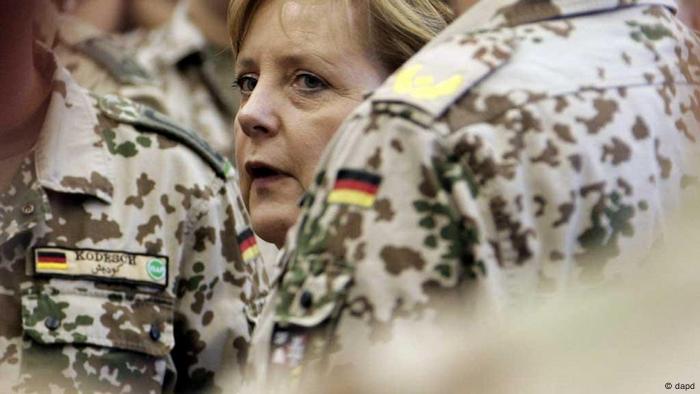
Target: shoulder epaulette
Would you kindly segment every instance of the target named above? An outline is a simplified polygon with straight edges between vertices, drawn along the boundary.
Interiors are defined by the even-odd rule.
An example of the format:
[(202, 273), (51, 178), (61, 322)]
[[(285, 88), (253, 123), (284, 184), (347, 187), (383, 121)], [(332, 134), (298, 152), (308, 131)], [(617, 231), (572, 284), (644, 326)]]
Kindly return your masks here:
[(86, 39), (74, 45), (76, 49), (80, 51), (106, 69), (112, 77), (122, 84), (138, 85), (143, 84), (153, 84), (153, 77), (139, 64), (121, 48), (108, 36), (101, 36)]
[(495, 31), (484, 34), (471, 36), (458, 35), (434, 46), (426, 47), (408, 61), (371, 95), (370, 100), (374, 102), (389, 102), (404, 103), (421, 109), (435, 117), (439, 117), (456, 101), (477, 84), (508, 61), (513, 51), (512, 33), (507, 31)]
[(234, 169), (230, 162), (211, 148), (208, 143), (197, 134), (191, 130), (178, 125), (172, 119), (150, 107), (119, 96), (109, 94), (102, 96), (95, 95), (99, 108), (107, 117), (120, 122), (133, 125), (138, 129), (145, 129), (160, 134), (185, 145), (199, 155), (203, 160), (209, 164), (219, 177), (225, 179), (234, 174)]

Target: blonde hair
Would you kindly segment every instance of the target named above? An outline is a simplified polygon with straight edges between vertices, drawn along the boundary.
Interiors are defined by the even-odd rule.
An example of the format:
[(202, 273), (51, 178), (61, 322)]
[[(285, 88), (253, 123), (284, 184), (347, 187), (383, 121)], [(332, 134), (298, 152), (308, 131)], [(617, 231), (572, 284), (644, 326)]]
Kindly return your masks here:
[[(366, 41), (363, 45), (380, 63), (389, 72), (393, 72), (452, 21), (452, 13), (445, 0), (341, 0), (348, 6), (362, 6), (367, 16), (366, 31)], [(255, 12), (264, 0), (232, 0), (229, 7), (228, 22), (230, 34), (234, 55), (239, 51)]]

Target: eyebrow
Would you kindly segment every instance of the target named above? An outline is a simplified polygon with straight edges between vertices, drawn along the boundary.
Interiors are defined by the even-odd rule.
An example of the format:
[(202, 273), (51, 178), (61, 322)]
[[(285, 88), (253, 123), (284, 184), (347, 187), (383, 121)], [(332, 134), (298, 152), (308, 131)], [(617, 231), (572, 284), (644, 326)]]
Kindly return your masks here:
[[(307, 57), (310, 57), (318, 61), (322, 62), (326, 67), (337, 68), (337, 64), (314, 52), (307, 52), (303, 54), (296, 54), (284, 55), (274, 61), (279, 64), (285, 67), (297, 67), (303, 65), (305, 62)], [(236, 63), (236, 68), (254, 68), (257, 64), (257, 62), (250, 58), (246, 57), (241, 59)]]
[(306, 61), (305, 58), (310, 57), (323, 63), (328, 66), (332, 67), (336, 67), (336, 64), (335, 64), (322, 56), (313, 52), (309, 52), (303, 55), (299, 54), (285, 55), (280, 58), (278, 62), (285, 66), (300, 66)]
[(235, 69), (244, 68), (251, 68), (255, 66), (256, 62), (253, 60), (249, 58), (242, 58), (237, 61), (235, 65)]

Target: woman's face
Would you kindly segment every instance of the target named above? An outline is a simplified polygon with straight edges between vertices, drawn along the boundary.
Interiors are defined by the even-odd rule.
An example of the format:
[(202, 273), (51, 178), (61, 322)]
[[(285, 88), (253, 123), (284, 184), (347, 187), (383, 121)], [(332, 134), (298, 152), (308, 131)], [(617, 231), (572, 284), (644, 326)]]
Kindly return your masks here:
[(241, 93), (241, 105), (236, 118), (235, 127), (236, 160), (240, 175), (241, 189), (250, 213), (254, 230), (264, 239), (281, 246), (287, 231), (299, 214), (298, 202), (312, 181), (317, 163), (324, 148), (343, 120), (361, 101), (364, 94), (378, 86), (386, 76), (386, 72), (371, 57), (359, 41), (362, 35), (354, 20), (363, 20), (351, 16), (339, 1), (269, 0), (264, 2), (255, 13), (240, 48), (236, 62), (236, 80)]

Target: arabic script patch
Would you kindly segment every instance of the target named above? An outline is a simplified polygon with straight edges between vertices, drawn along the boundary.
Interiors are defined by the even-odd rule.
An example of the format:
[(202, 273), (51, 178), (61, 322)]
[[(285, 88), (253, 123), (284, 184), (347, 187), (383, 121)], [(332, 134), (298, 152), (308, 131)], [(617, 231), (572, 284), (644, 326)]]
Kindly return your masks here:
[(168, 257), (162, 256), (108, 250), (77, 249), (54, 247), (38, 247), (33, 249), (35, 274), (39, 276), (60, 277), (71, 279), (81, 279), (152, 286), (163, 288), (167, 286), (169, 273)]

